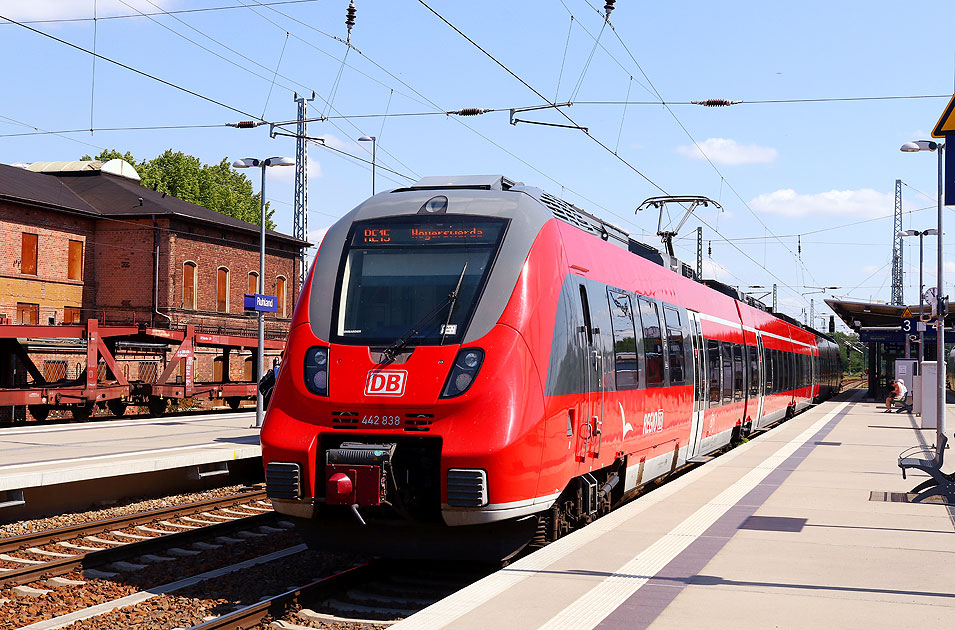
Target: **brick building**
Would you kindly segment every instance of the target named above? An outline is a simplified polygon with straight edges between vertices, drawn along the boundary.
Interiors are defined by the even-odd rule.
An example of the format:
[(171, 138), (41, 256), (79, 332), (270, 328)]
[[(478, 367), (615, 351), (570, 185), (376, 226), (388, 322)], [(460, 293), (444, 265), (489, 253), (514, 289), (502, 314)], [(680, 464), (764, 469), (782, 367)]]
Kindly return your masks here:
[[(255, 316), (244, 311), (244, 293), (276, 294), (279, 312), (266, 314), (266, 337), (285, 338), (300, 285), (299, 252), (308, 243), (267, 229), (264, 288), (258, 289), (259, 227), (141, 186), (134, 168), (121, 160), (106, 162), (35, 163), (24, 168), (0, 164), (0, 315), (11, 323), (62, 324), (97, 319), (101, 325), (137, 323), (156, 328), (181, 328), (190, 323), (204, 332), (255, 337), (257, 331)], [(195, 367), (197, 380), (251, 380), (251, 353), (245, 351), (224, 376), (215, 356), (198, 357)]]
[(73, 323), (96, 317), (101, 323), (145, 322), (155, 327), (194, 325), (236, 333), (255, 333), (255, 324), (243, 310), (243, 294), (254, 292), (277, 295), (279, 311), (266, 317), (268, 336), (285, 334), (300, 286), (299, 251), (308, 243), (267, 229), (264, 288), (257, 292), (259, 257), (259, 227), (141, 186), (132, 167), (118, 159), (110, 162), (36, 163), (25, 169), (0, 164), (0, 313), (17, 323)]

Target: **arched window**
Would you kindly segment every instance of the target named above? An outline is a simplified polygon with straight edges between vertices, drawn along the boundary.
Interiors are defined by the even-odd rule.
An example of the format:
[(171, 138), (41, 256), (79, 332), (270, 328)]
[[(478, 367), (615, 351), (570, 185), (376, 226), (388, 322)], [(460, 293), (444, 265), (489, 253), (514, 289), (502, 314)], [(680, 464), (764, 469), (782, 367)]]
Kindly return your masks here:
[(182, 308), (192, 310), (196, 310), (196, 298), (195, 289), (196, 285), (197, 265), (191, 261), (187, 261), (183, 263), (183, 283)]
[(217, 271), (217, 312), (225, 313), (229, 312), (229, 270), (224, 267), (219, 267)]
[(276, 297), (277, 311), (276, 316), (284, 318), (287, 316), (286, 303), (286, 278), (283, 276), (278, 276), (276, 282)]
[(248, 294), (260, 294), (258, 283), (258, 273), (254, 271), (250, 271), (248, 275)]

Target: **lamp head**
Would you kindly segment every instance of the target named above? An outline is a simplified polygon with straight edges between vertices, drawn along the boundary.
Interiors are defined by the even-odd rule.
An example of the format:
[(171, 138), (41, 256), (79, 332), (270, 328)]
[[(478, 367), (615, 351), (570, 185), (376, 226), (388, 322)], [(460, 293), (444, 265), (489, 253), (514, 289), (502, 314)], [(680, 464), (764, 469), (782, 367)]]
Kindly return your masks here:
[(358, 141), (364, 142), (368, 142), (369, 141), (373, 142), (377, 139), (376, 138), (375, 136), (363, 136), (359, 138), (358, 137)]
[(233, 162), (232, 166), (235, 168), (245, 168), (256, 167), (260, 165), (259, 159), (254, 158), (243, 158)]
[(266, 166), (293, 166), (297, 163), (294, 158), (284, 157), (270, 157), (264, 161)]
[(937, 150), (940, 147), (938, 142), (927, 140), (916, 140), (918, 141), (906, 142), (900, 148), (901, 151), (906, 152), (933, 151)]

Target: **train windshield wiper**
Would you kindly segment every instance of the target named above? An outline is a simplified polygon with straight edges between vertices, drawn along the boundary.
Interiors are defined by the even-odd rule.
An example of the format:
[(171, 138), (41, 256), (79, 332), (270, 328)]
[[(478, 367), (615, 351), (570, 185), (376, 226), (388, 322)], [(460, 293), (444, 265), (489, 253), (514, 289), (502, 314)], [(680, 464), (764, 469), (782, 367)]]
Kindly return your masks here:
[(447, 298), (409, 328), (407, 332), (399, 338), (383, 351), (379, 364), (389, 363), (395, 359), (400, 351), (409, 343), (411, 339), (419, 333), (419, 329), (428, 323), (446, 307), (450, 305), (446, 322), (443, 331), (441, 342), (443, 344), (448, 326), (468, 264), (466, 261), (459, 277), (455, 289), (448, 294)]

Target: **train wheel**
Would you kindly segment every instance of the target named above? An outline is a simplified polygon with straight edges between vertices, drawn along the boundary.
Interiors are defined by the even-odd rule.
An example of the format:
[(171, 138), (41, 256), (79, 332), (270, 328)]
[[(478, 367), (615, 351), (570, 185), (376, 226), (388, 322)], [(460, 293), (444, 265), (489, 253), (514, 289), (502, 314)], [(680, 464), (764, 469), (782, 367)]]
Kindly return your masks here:
[(115, 416), (120, 417), (124, 415), (127, 407), (127, 403), (119, 398), (107, 401), (106, 405), (111, 414)]
[(80, 422), (88, 420), (92, 414), (94, 407), (94, 403), (86, 403), (84, 404), (74, 405), (71, 410), (73, 419)]
[(149, 415), (152, 417), (157, 417), (163, 415), (167, 409), (168, 399), (153, 396), (149, 398), (148, 405)]
[(237, 397), (227, 397), (225, 400), (229, 407), (233, 410), (237, 410), (240, 406), (241, 402), (241, 398)]
[(47, 419), (51, 408), (47, 405), (29, 405), (28, 408), (30, 413), (34, 419), (41, 422)]

